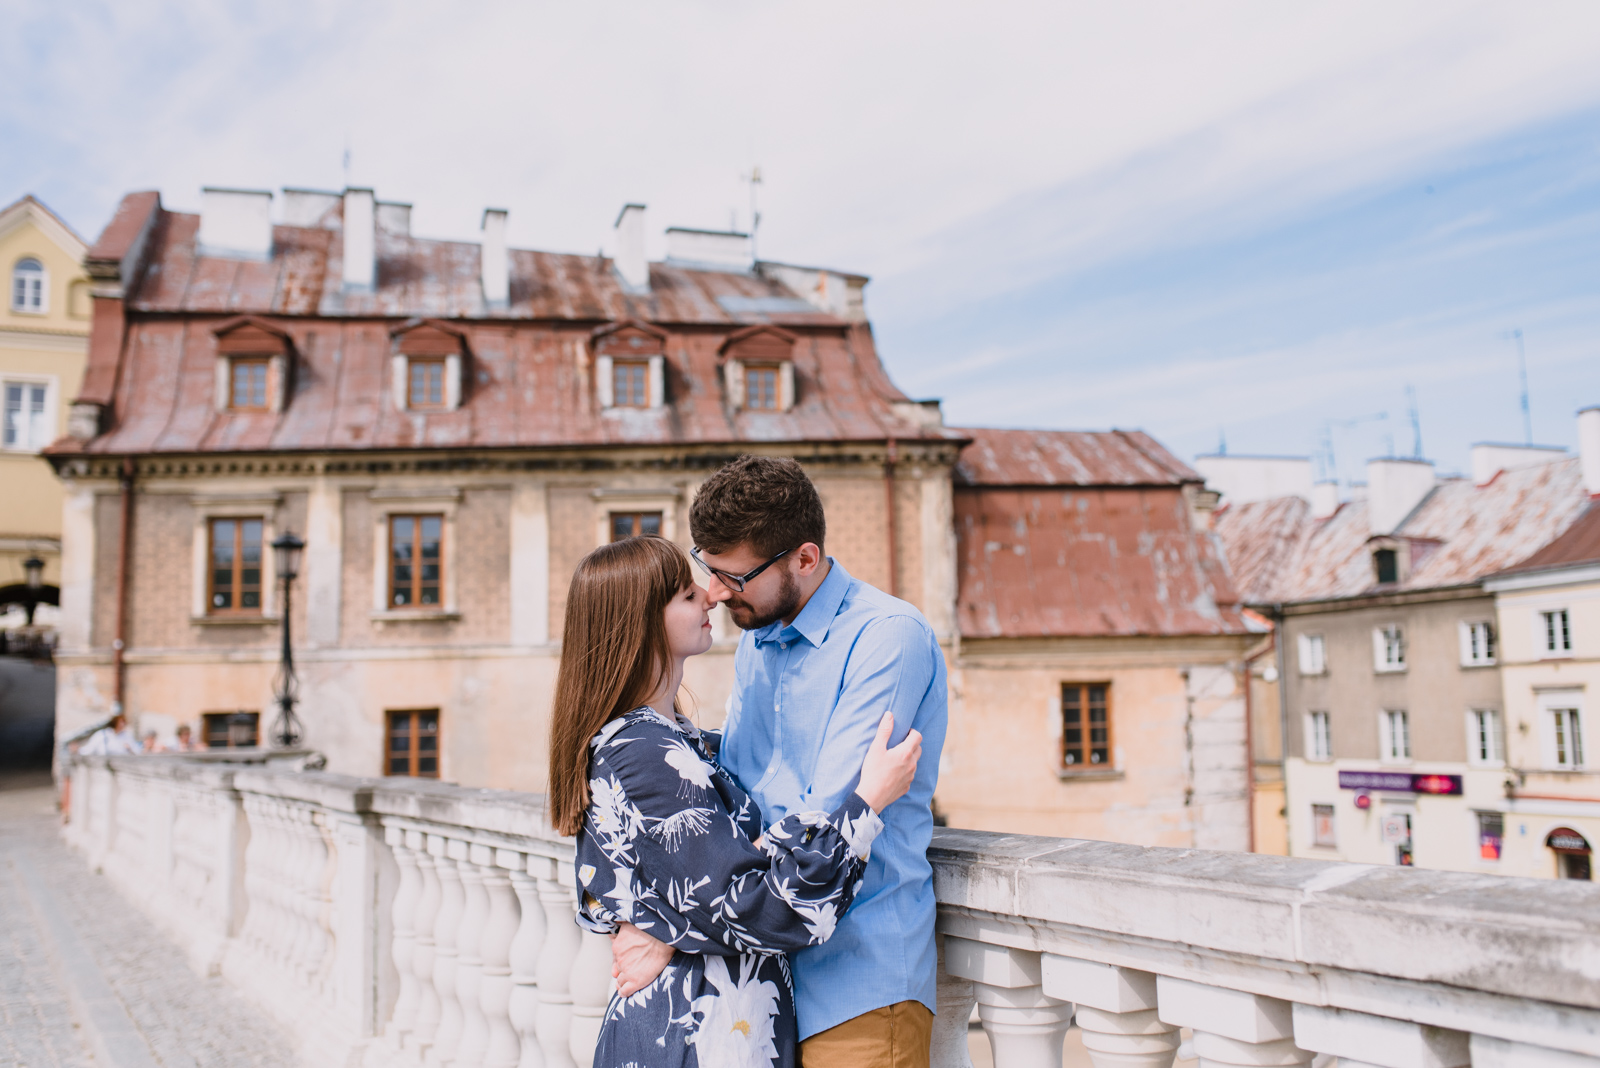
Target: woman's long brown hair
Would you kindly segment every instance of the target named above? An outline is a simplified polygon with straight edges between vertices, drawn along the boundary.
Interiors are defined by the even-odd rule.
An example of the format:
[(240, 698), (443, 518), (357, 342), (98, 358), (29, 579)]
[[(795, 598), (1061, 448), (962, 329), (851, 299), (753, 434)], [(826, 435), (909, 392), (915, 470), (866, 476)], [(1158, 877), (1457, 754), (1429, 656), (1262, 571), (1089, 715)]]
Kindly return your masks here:
[(566, 603), (561, 658), (555, 692), (550, 737), (548, 805), (552, 824), (561, 834), (574, 835), (580, 830), (590, 798), (588, 786), (589, 742), (608, 721), (640, 706), (657, 687), (671, 660), (663, 613), (670, 600), (694, 581), (687, 558), (675, 544), (656, 536), (640, 536), (601, 546), (581, 560), (571, 582)]

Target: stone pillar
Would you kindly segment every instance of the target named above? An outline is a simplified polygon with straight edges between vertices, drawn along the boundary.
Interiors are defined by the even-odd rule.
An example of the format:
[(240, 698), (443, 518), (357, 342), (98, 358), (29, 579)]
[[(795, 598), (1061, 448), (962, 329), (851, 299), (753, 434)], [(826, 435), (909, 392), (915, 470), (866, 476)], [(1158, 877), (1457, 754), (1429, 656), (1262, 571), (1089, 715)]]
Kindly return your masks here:
[(484, 1016), (487, 1035), (482, 1062), (485, 1068), (516, 1068), (520, 1058), (518, 1033), (511, 1020), (510, 1007), (513, 985), (511, 959), (512, 946), (520, 931), (519, 900), (512, 887), (511, 872), (526, 865), (525, 857), (516, 851), (474, 846), (475, 855), (481, 847), (485, 852), (481, 867), (488, 909), (480, 944), (482, 975), (480, 987), (480, 1006)]
[(1364, 1064), (1376, 1068), (1462, 1068), (1476, 1062), (1469, 1050), (1469, 1037), (1466, 1033), (1348, 1010), (1295, 1003), (1292, 1012), (1295, 1043), (1305, 1050), (1338, 1057), (1341, 1068), (1361, 1068)]
[(592, 1063), (600, 1029), (615, 984), (611, 976), (612, 958), (609, 937), (580, 929), (580, 943), (578, 953), (573, 962), (569, 981), (573, 1001), (572, 1018), (570, 1025), (570, 1052), (575, 1063), (581, 1068), (588, 1068)]
[(539, 896), (545, 913), (546, 933), (540, 953), (537, 972), (538, 1006), (536, 1027), (545, 1068), (577, 1068), (570, 1049), (572, 1006), (569, 984), (570, 970), (578, 952), (580, 940), (569, 890), (557, 879), (556, 861), (539, 858), (530, 860), (530, 871), (538, 870)]
[(944, 966), (944, 936), (936, 935), (938, 958), (937, 989), (937, 1011), (932, 1028), (930, 1068), (972, 1068), (968, 1044), (969, 1021), (975, 998), (975, 991), (970, 980), (949, 975)]
[[(544, 1060), (538, 1035), (539, 1004), (538, 969), (546, 932), (546, 915), (538, 890), (538, 880), (525, 870), (512, 869), (510, 880), (520, 908), (520, 918), (516, 934), (511, 944), (509, 956), (511, 987), (507, 1014), (519, 1038), (520, 1052), (517, 1068), (543, 1068)], [(549, 864), (542, 857), (523, 858), (523, 865)]]
[(1063, 1039), (1072, 1019), (1073, 1006), (1046, 995), (1041, 985), (1040, 953), (989, 944), (946, 935), (944, 939), (945, 969), (949, 975), (973, 981), (980, 1019), (991, 1044), (995, 1064), (1001, 1068), (1061, 1068)]
[(406, 833), (402, 828), (388, 827), (385, 833), (385, 839), (390, 848), (399, 871), (398, 887), (392, 904), (393, 932), (391, 956), (399, 978), (398, 996), (385, 1032), (391, 1048), (400, 1049), (405, 1047), (405, 1037), (415, 1029), (419, 999), (414, 957), (416, 938), (414, 923), (421, 891), (421, 878), (415, 853), (405, 844)]
[(535, 481), (519, 481), (513, 486), (510, 522), (511, 553), (510, 566), (511, 643), (518, 646), (543, 645), (549, 642), (549, 528), (546, 484)]
[(1170, 1068), (1180, 1044), (1180, 1029), (1158, 1017), (1156, 976), (1146, 972), (1045, 953), (1041, 967), (1042, 988), (1049, 996), (1076, 1004), (1075, 1022), (1083, 1033), (1083, 1044), (1096, 1068)]
[(1286, 1068), (1310, 1065), (1314, 1055), (1295, 1045), (1291, 1003), (1283, 1000), (1161, 976), (1157, 977), (1158, 1017), (1168, 1024), (1193, 1028), (1195, 1052), (1202, 1068)]
[(441, 1004), (433, 979), (435, 948), (434, 930), (442, 896), (435, 859), (430, 848), (430, 836), (409, 829), (406, 833), (406, 845), (417, 860), (421, 890), (413, 924), (416, 942), (413, 952), (414, 972), (417, 980), (418, 1004), (415, 1025), (407, 1040), (407, 1048), (420, 1057), (434, 1042), (441, 1015)]
[(462, 1029), (463, 1017), (456, 989), (458, 957), (457, 937), (464, 908), (464, 895), (456, 859), (450, 855), (452, 840), (429, 834), (429, 852), (434, 856), (441, 889), (440, 905), (434, 928), (433, 980), (440, 999), (439, 1025), (428, 1054), (429, 1064), (453, 1064)]
[(488, 1038), (487, 1021), (483, 1014), (481, 1002), (482, 960), (480, 955), (483, 932), (487, 918), (488, 904), (482, 870), (476, 859), (479, 854), (489, 861), (492, 851), (487, 847), (452, 841), (452, 847), (459, 846), (466, 856), (458, 861), (464, 900), (462, 921), (457, 934), (458, 958), (456, 982), (457, 999), (461, 1007), (463, 1023), (454, 1061), (458, 1068), (480, 1068)]
[(342, 581), (342, 515), (343, 495), (339, 486), (325, 476), (318, 476), (308, 493), (303, 568), (305, 573), (306, 643), (312, 648), (337, 646), (340, 642)]

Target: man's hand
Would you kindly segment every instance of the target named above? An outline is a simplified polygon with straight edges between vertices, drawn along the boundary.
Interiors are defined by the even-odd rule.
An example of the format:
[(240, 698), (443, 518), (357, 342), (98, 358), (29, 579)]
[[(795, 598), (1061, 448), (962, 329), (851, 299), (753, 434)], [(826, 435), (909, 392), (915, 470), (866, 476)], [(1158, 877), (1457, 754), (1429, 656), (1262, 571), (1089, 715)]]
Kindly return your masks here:
[(625, 997), (630, 996), (652, 983), (662, 973), (674, 954), (673, 947), (654, 938), (633, 925), (623, 922), (612, 938), (613, 964), (612, 975), (616, 980), (619, 994)]

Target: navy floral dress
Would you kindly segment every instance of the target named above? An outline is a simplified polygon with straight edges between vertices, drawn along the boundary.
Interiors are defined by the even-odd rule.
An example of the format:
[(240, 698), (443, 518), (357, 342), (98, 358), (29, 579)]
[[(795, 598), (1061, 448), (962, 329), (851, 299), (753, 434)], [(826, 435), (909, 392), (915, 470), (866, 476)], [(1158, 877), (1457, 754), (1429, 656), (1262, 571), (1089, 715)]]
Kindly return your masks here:
[(669, 720), (646, 706), (610, 721), (591, 742), (590, 803), (576, 846), (578, 924), (591, 931), (610, 934), (624, 920), (678, 949), (657, 981), (625, 999), (613, 993), (600, 1032), (593, 1068), (795, 1068), (798, 1035), (787, 953), (826, 941), (859, 888), (872, 842), (883, 827), (879, 817), (854, 792), (834, 813), (798, 812), (764, 829), (758, 807), (716, 761), (706, 738), (682, 716)]

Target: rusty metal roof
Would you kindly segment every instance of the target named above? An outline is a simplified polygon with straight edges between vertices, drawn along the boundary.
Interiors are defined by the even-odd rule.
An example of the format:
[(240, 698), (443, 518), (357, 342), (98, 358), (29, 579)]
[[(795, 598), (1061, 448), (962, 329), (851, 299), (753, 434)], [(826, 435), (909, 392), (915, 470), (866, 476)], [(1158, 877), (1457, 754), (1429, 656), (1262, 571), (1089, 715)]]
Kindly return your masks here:
[(1371, 556), (1373, 539), (1365, 500), (1346, 502), (1332, 516), (1319, 520), (1310, 518), (1308, 509), (1273, 501), (1233, 506), (1218, 512), (1215, 522), (1235, 578), (1250, 604), (1287, 603), (1352, 597), (1371, 593), (1466, 586), (1524, 559), (1567, 529), (1583, 510), (1587, 502), (1577, 458), (1502, 472), (1486, 484), (1476, 485), (1466, 479), (1441, 480), (1391, 537), (1408, 543), (1410, 570), (1399, 584), (1377, 585)]
[(1600, 563), (1600, 500), (1593, 499), (1579, 517), (1566, 531), (1522, 561), (1500, 572), (1501, 575), (1550, 570), (1580, 565)]
[(1173, 485), (1204, 480), (1143, 431), (1090, 432), (972, 428), (959, 431), (973, 440), (963, 451), (956, 469), (957, 482), (968, 485), (1108, 486)]

